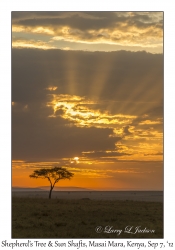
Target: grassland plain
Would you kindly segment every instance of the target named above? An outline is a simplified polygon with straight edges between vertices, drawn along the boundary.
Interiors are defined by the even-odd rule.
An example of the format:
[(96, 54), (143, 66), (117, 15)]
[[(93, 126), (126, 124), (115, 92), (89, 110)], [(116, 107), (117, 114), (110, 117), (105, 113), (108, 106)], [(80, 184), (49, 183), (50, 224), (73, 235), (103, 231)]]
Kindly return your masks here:
[[(109, 201), (101, 200), (79, 199), (75, 200), (57, 199), (36, 198), (20, 197), (12, 197), (12, 238), (82, 238), (163, 238), (163, 202), (125, 201), (121, 201), (113, 200)], [(141, 230), (154, 230), (154, 232), (141, 232), (137, 231), (137, 227)], [(130, 227), (132, 233), (125, 233), (125, 227)], [(99, 233), (96, 232), (97, 225), (101, 227), (102, 231)], [(120, 234), (118, 230), (122, 231)], [(103, 231), (105, 231), (111, 232), (109, 233)]]

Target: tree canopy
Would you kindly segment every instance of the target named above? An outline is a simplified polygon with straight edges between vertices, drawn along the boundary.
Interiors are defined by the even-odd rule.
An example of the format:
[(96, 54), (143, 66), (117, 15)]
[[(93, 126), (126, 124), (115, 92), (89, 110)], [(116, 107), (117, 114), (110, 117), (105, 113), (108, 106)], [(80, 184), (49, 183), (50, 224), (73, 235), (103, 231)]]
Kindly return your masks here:
[(51, 193), (55, 185), (59, 180), (64, 179), (70, 179), (74, 174), (69, 171), (65, 168), (61, 167), (55, 167), (51, 168), (43, 168), (36, 170), (30, 175), (28, 176), (31, 178), (37, 178), (48, 179), (48, 180), (50, 183), (50, 187), (49, 198), (51, 198)]

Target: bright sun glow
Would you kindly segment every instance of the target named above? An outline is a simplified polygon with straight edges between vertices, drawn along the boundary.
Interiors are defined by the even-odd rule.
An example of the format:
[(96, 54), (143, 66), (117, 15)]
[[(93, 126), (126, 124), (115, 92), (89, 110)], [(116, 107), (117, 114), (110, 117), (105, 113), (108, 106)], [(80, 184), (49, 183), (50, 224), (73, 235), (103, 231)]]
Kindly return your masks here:
[(77, 161), (79, 160), (79, 157), (74, 157), (74, 160)]
[(72, 164), (78, 164), (79, 162), (79, 157), (75, 157), (71, 159), (70, 162)]

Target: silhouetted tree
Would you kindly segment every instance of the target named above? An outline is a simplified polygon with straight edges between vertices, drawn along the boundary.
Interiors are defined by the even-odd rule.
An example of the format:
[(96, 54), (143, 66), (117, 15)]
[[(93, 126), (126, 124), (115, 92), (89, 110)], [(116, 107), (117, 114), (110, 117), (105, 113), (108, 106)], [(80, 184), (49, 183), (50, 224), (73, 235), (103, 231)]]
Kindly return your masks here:
[(74, 174), (70, 172), (65, 168), (61, 167), (54, 167), (52, 168), (43, 168), (38, 170), (34, 170), (34, 172), (30, 175), (28, 176), (31, 178), (39, 178), (48, 179), (50, 183), (50, 186), (49, 199), (51, 199), (51, 194), (54, 187), (57, 182), (62, 179), (70, 179)]

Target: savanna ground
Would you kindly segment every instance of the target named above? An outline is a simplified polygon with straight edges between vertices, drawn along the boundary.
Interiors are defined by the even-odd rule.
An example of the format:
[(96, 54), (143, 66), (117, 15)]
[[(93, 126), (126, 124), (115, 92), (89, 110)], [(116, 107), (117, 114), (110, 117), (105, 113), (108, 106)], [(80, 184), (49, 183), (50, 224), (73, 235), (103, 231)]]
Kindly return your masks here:
[[(83, 199), (76, 200), (56, 199), (37, 198), (17, 197), (12, 197), (12, 238), (82, 238), (163, 238), (163, 202), (128, 201), (130, 200), (123, 201), (111, 200), (112, 201)], [(135, 228), (138, 226), (142, 229), (156, 230), (154, 233), (138, 233), (133, 234), (124, 232), (126, 227), (127, 226), (133, 226), (131, 232), (135, 232)], [(122, 230), (121, 234), (113, 233), (103, 233), (105, 226), (110, 226), (114, 230)], [(103, 230), (100, 234), (95, 231), (97, 226), (101, 226)]]

